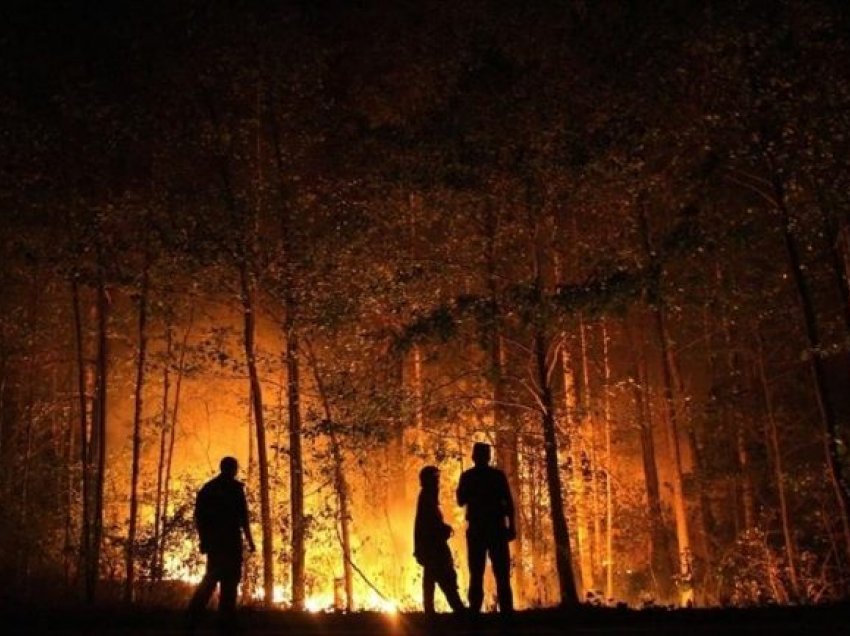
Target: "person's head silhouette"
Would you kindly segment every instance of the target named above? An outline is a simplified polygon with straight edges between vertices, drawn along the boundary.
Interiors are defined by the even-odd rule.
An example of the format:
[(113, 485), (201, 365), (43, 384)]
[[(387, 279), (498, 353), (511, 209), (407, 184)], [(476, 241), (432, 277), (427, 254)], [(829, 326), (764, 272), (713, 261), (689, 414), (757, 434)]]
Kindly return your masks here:
[(238, 461), (233, 457), (227, 456), (222, 459), (220, 463), (220, 472), (225, 478), (235, 479), (238, 471)]
[(436, 466), (430, 465), (424, 467), (420, 470), (419, 477), (420, 485), (423, 490), (435, 491), (438, 490), (439, 482), (439, 477), (440, 471)]
[(472, 459), (475, 466), (483, 467), (489, 464), (491, 457), (491, 448), (489, 444), (480, 442), (474, 444), (472, 454)]

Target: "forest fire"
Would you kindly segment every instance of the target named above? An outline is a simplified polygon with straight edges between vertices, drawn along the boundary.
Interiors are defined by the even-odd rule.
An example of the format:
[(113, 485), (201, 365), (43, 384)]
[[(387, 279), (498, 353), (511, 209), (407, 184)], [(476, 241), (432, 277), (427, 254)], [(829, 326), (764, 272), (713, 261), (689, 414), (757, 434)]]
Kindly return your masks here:
[(163, 580), (178, 581), (194, 585), (200, 582), (203, 575), (203, 565), (197, 561), (193, 563), (188, 557), (197, 549), (192, 543), (187, 541), (183, 543), (178, 550), (167, 554), (164, 560)]
[[(188, 540), (178, 549), (166, 555), (162, 580), (182, 582), (193, 586), (199, 584), (204, 572), (203, 564), (188, 557), (198, 548)], [(314, 613), (345, 611), (345, 604), (339, 578), (331, 578), (332, 592), (313, 594), (305, 599), (304, 608), (307, 612)], [(359, 599), (355, 610), (379, 612), (390, 615), (398, 614), (400, 608), (397, 602), (387, 598), (374, 589), (368, 588)], [(284, 608), (292, 608), (291, 595), (285, 585), (275, 584), (273, 588), (273, 605)], [(254, 602), (262, 602), (264, 598), (264, 591), (261, 586), (248, 584), (250, 589), (242, 592)], [(412, 598), (414, 594), (410, 593), (407, 597)], [(407, 609), (414, 609), (412, 605)]]
[(436, 611), (522, 611), (536, 608), (798, 606), (845, 602), (850, 596), (850, 86), (850, 14), (842, 2), (733, 2), (721, 11), (708, 2), (388, 2), (227, 2), (101, 3), (107, 8), (42, 10), (9, 10), (14, 26), (0, 44), (0, 270), (0, 574), (11, 599), (154, 605), (202, 614), (217, 582), (224, 616), (238, 605), (316, 614), (434, 612), (428, 590), (437, 585)]

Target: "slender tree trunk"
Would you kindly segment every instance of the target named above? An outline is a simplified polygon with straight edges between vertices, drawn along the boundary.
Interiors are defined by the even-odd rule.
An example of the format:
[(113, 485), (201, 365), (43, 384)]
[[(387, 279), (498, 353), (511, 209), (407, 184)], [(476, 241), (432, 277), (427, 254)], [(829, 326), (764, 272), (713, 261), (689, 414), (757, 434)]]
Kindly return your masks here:
[(264, 603), (269, 607), (273, 601), (274, 574), (273, 567), (273, 547), (268, 465), (265, 423), (261, 387), (256, 364), (255, 317), (248, 265), (243, 259), (240, 263), (240, 283), (243, 312), (243, 341), (249, 377), (251, 401), (253, 408), (256, 431), (262, 532), (263, 540), (263, 571)]
[(572, 502), (575, 513), (574, 543), (578, 554), (578, 563), (576, 568), (576, 583), (582, 599), (588, 590), (593, 590), (593, 575), (590, 556), (582, 466), (581, 417), (578, 410), (578, 400), (575, 375), (567, 346), (566, 334), (562, 334), (562, 344), (560, 352), (564, 391), (565, 422), (571, 431), (568, 448), (571, 455), (571, 470), (568, 477), (571, 483)]
[[(393, 517), (398, 516), (402, 511), (407, 509), (406, 467), (407, 453), (405, 442), (407, 435), (408, 422), (400, 416), (395, 419), (394, 426), (390, 433), (387, 464), (389, 480), (387, 491), (387, 505)], [(392, 354), (392, 380), (400, 400), (405, 396), (405, 356), (401, 352)], [(409, 551), (406, 541), (400, 540), (399, 533), (391, 529), (392, 538), (395, 551), (395, 558), (402, 559)], [(462, 448), (462, 440), (458, 438), (461, 466), (466, 450)]]
[(424, 428), (424, 392), (423, 371), (421, 345), (414, 343), (413, 350), (413, 384), (415, 429), (420, 435)]
[[(550, 355), (550, 349), (543, 319), (539, 315), (530, 326), (533, 330), (532, 350), (535, 393), (541, 418), (544, 452), (546, 482), (547, 486), (560, 601), (561, 607), (576, 608), (580, 603), (573, 567), (569, 531), (565, 510), (558, 453), (559, 448), (551, 377), (558, 360)], [(534, 213), (537, 207), (533, 183), (528, 181), (526, 195), (530, 217), (534, 230), (533, 262), (534, 274), (534, 296), (541, 305), (545, 302), (547, 283), (548, 260), (543, 248), (547, 239), (542, 231), (552, 229), (546, 219), (535, 218)]]
[(127, 545), (126, 550), (126, 574), (124, 592), (124, 602), (131, 603), (134, 597), (135, 577), (135, 549), (137, 529), (138, 505), (138, 486), (140, 467), (141, 435), (146, 358), (147, 354), (147, 313), (150, 259), (148, 246), (146, 245), (139, 300), (138, 319), (138, 345), (133, 422), (131, 479)]
[(782, 454), (775, 414), (772, 395), (765, 368), (763, 340), (760, 332), (757, 328), (755, 336), (757, 347), (756, 363), (766, 417), (765, 435), (770, 457), (772, 461), (779, 503), (780, 518), (783, 531), (783, 537), (788, 565), (788, 571), (795, 599), (800, 600), (800, 586), (797, 565), (796, 552), (787, 499)]
[(674, 597), (673, 579), (675, 570), (671, 557), (673, 551), (663, 517), (652, 421), (652, 413), (647, 393), (648, 380), (647, 365), (645, 353), (642, 346), (640, 352), (636, 351), (636, 357), (633, 390), (641, 447), (641, 454), (646, 488), (651, 538), (650, 562), (658, 601), (666, 603)]
[(612, 438), (612, 424), (610, 396), (611, 371), (609, 353), (610, 340), (606, 321), (603, 318), (602, 325), (603, 362), (604, 379), (603, 394), (603, 416), (605, 428), (604, 436), (605, 452), (605, 474), (606, 528), (605, 565), (606, 579), (605, 594), (606, 600), (610, 602), (614, 596), (614, 555), (613, 546), (614, 506), (612, 476), (613, 461), (611, 444)]
[(694, 604), (694, 597), (691, 540), (684, 491), (683, 467), (679, 439), (679, 424), (674, 392), (674, 361), (668, 334), (667, 320), (661, 288), (662, 269), (652, 244), (644, 201), (639, 201), (638, 206), (638, 222), (646, 258), (652, 271), (651, 295), (652, 315), (657, 342), (660, 348), (663, 395), (665, 414), (666, 435), (672, 461), (671, 483), (673, 492), (673, 505), (678, 549), (680, 593), (680, 603), (685, 606)]
[(538, 386), (540, 391), (541, 424), (543, 429), (546, 475), (555, 550), (555, 556), (561, 604), (566, 607), (576, 607), (579, 603), (578, 593), (572, 567), (572, 560), (568, 527), (565, 515), (558, 456), (558, 449), (553, 397), (549, 374), (548, 351), (545, 335), (540, 330), (534, 336), (534, 351)]
[(294, 306), (294, 301), (285, 319), (284, 332), (286, 343), (286, 355), (288, 398), (290, 467), (290, 492), (292, 532), (291, 539), (291, 551), (292, 604), (295, 610), (304, 610), (306, 585), (305, 574), (306, 551), (305, 546), (305, 527), (301, 416), (300, 407), (299, 346), (292, 313)]
[[(250, 503), (253, 499), (254, 485), (254, 476), (256, 464), (255, 453), (256, 444), (255, 443), (254, 410), (253, 401), (249, 399), (245, 422), (248, 433), (247, 450), (248, 454), (245, 486), (247, 499)], [(241, 590), (243, 602), (250, 602), (254, 594), (249, 583), (252, 579), (253, 560), (249, 559), (244, 564), (242, 570)]]
[[(75, 403), (72, 397), (69, 407), (65, 441), (64, 446), (65, 474), (65, 493), (64, 510), (65, 516), (63, 550), (64, 578), (66, 587), (69, 591), (72, 585), (73, 557), (73, 543), (74, 521), (75, 481), (74, 467), (75, 461), (75, 451), (74, 442), (76, 429), (75, 410)], [(2, 398), (0, 398), (0, 417), (2, 417)]]
[(283, 326), (286, 354), (289, 432), (291, 524), (292, 526), (291, 547), (292, 604), (295, 610), (304, 610), (306, 585), (305, 568), (306, 562), (302, 438), (302, 428), (300, 406), (299, 349), (296, 317), (298, 305), (294, 287), (295, 277), (293, 248), (295, 240), (287, 197), (292, 187), (283, 179), (287, 169), (283, 154), (282, 140), (278, 119), (278, 101), (273, 81), (267, 90), (268, 120), (271, 127), (271, 138), (281, 201), (280, 217), (283, 255), (282, 261), (284, 293), (284, 317)]
[(77, 387), (79, 406), (79, 447), (81, 490), (81, 523), (80, 528), (78, 574), (87, 590), (91, 560), (91, 496), (90, 489), (92, 478), (91, 473), (88, 423), (87, 374), (79, 287), (76, 274), (71, 278), (71, 293), (74, 321), (75, 345), (77, 376)]
[[(519, 476), (518, 450), (519, 436), (516, 429), (517, 423), (510, 415), (510, 410), (507, 404), (508, 398), (505, 377), (506, 353), (501, 335), (494, 329), (491, 350), (491, 367), (493, 371), (493, 412), (497, 459), (499, 467), (505, 472), (511, 492), (517, 502), (521, 502), (521, 486)], [(522, 506), (517, 503), (515, 524), (516, 538), (514, 542), (514, 566), (512, 570), (514, 577), (514, 587), (518, 603), (524, 601), (525, 576), (523, 558), (524, 525), (521, 513)]]
[(587, 326), (584, 321), (583, 315), (579, 312), (579, 334), (582, 376), (582, 418), (585, 423), (585, 429), (588, 435), (587, 444), (587, 456), (589, 468), (583, 476), (583, 484), (587, 492), (590, 516), (588, 530), (591, 536), (589, 555), (590, 570), (594, 589), (599, 572), (599, 562), (601, 551), (601, 525), (598, 482), (598, 464), (596, 430), (596, 422), (592, 412), (592, 393), (590, 383)]
[(167, 539), (168, 529), (166, 522), (169, 514), (171, 487), (171, 479), (178, 426), (178, 416), (181, 399), (182, 385), (185, 373), (185, 361), (190, 334), (194, 323), (194, 306), (190, 311), (188, 323), (182, 339), (175, 382), (175, 393), (171, 413), (168, 444), (165, 466), (165, 474), (163, 486), (162, 517), (159, 550), (159, 560), (160, 568), (164, 568), (165, 558), (165, 544)]
[(152, 578), (157, 581), (161, 579), (162, 573), (159, 549), (163, 518), (163, 488), (169, 426), (168, 427), (168, 418), (170, 385), (170, 369), (172, 353), (172, 330), (169, 325), (166, 329), (165, 339), (166, 343), (165, 359), (163, 366), (163, 389), (160, 420), (160, 431), (155, 499), (153, 541), (154, 549), (151, 566)]
[(544, 602), (542, 592), (548, 587), (542, 584), (543, 572), (540, 564), (541, 542), (540, 517), (538, 502), (542, 499), (539, 475), (539, 461), (533, 461), (529, 471), (529, 497), (530, 501), (529, 526), (529, 538), (531, 561), (531, 578), (534, 585), (535, 595), (526, 595), (532, 598), (538, 603)]
[(673, 502), (679, 558), (679, 575), (683, 588), (680, 595), (681, 605), (689, 605), (693, 603), (694, 593), (693, 587), (692, 554), (690, 535), (684, 492), (683, 467), (680, 448), (678, 418), (673, 391), (671, 364), (671, 353), (669, 349), (665, 313), (660, 303), (654, 310), (656, 334), (661, 346), (663, 393), (666, 415), (665, 420), (668, 445), (672, 456), (672, 478)]
[[(689, 415), (687, 400), (681, 398), (686, 395), (685, 386), (679, 368), (678, 361), (672, 349), (668, 346), (669, 361), (673, 383), (673, 394), (675, 398), (676, 410), (680, 421), (686, 421), (686, 428), (685, 443), (692, 459), (691, 475), (697, 497), (694, 505), (698, 524), (699, 534), (702, 540), (704, 569), (710, 575), (713, 571), (712, 561), (713, 555), (712, 539), (716, 534), (716, 525), (712, 512), (707, 488), (702, 450), (693, 420)], [(679, 437), (680, 446), (684, 441)], [(668, 334), (668, 343), (672, 341)], [(705, 588), (705, 579), (701, 583)], [(691, 537), (693, 541), (693, 531)]]
[(330, 401), (312, 346), (307, 341), (306, 354), (310, 364), (325, 416), (333, 461), (333, 472), (335, 492), (338, 505), (338, 520), (341, 532), (340, 540), (343, 556), (343, 569), (346, 600), (346, 610), (350, 612), (355, 610), (350, 523), (351, 519), (349, 496), (349, 489), (345, 475), (344, 459), (336, 428), (337, 424), (334, 419)]
[(96, 453), (94, 481), (94, 497), (90, 562), (87, 573), (86, 598), (89, 603), (93, 603), (96, 596), (102, 541), (107, 444), (106, 433), (107, 429), (108, 325), (109, 300), (106, 287), (103, 256), (99, 247), (98, 261), (97, 299), (96, 303), (97, 317), (97, 341), (96, 378), (93, 421), (92, 446)]

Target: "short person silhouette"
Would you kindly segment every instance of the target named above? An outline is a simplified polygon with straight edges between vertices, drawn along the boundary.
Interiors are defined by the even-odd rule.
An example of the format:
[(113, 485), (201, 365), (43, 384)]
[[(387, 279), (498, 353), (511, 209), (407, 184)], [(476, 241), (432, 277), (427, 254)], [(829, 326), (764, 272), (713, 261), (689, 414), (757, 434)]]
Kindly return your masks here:
[(220, 584), (218, 609), (222, 626), (227, 627), (233, 623), (238, 585), (241, 577), (242, 555), (242, 538), (243, 532), (250, 551), (255, 549), (248, 518), (248, 510), (243, 484), (236, 480), (238, 469), (237, 459), (225, 456), (220, 463), (220, 474), (205, 484), (196, 496), (195, 519), (200, 541), (200, 551), (207, 555), (207, 565), (205, 574), (193, 596), (189, 605), (190, 625), (194, 625), (208, 603), (216, 587)]
[(439, 470), (434, 466), (426, 466), (420, 472), (419, 477), (421, 489), (417, 504), (414, 533), (414, 555), (417, 561), (423, 568), (423, 607), (426, 614), (433, 614), (435, 588), (438, 584), (454, 612), (461, 612), (465, 609), (458, 593), (457, 577), (451, 553), (447, 542), (454, 530), (444, 522), (439, 506)]
[(468, 596), (470, 613), (476, 614), (480, 612), (483, 601), (483, 577), (488, 554), (496, 581), (499, 610), (503, 613), (513, 612), (513, 598), (510, 581), (510, 561), (509, 542), (516, 538), (514, 505), (505, 474), (500, 470), (490, 466), (491, 447), (484, 443), (475, 443), (472, 455), (474, 467), (462, 473), (457, 490), (457, 501), (460, 506), (466, 506), (468, 563), (469, 567), (469, 587)]

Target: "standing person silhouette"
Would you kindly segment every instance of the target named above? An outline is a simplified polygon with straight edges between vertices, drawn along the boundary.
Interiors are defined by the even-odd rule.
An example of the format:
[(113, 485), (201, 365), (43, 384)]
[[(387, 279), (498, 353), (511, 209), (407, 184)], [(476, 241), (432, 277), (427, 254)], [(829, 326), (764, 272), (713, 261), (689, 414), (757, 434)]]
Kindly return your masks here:
[(499, 611), (504, 614), (513, 613), (513, 598), (510, 581), (510, 559), (509, 542), (516, 538), (514, 505), (505, 474), (499, 469), (489, 466), (491, 455), (490, 444), (476, 443), (473, 448), (472, 456), (474, 467), (462, 473), (457, 490), (457, 501), (460, 506), (466, 506), (468, 563), (469, 569), (469, 610), (473, 615), (480, 614), (483, 598), (483, 577), (488, 554), (496, 581)]
[(189, 621), (190, 629), (195, 625), (206, 607), (216, 587), (220, 584), (219, 601), (218, 605), (220, 625), (225, 630), (231, 629), (234, 623), (237, 589), (241, 577), (242, 555), (242, 537), (243, 531), (250, 551), (256, 551), (249, 524), (247, 503), (243, 484), (236, 480), (238, 461), (232, 457), (224, 457), (220, 463), (220, 474), (205, 484), (198, 493), (195, 506), (195, 521), (200, 541), (200, 552), (207, 555), (206, 571), (189, 604)]
[(418, 498), (414, 529), (414, 555), (418, 563), (424, 568), (423, 577), (423, 609), (427, 615), (434, 615), (434, 602), (435, 588), (438, 584), (451, 608), (456, 613), (463, 613), (464, 607), (458, 592), (457, 577), (451, 553), (447, 542), (453, 531), (451, 527), (443, 521), (443, 517), (439, 507), (439, 470), (434, 466), (426, 466), (419, 473), (421, 490)]

